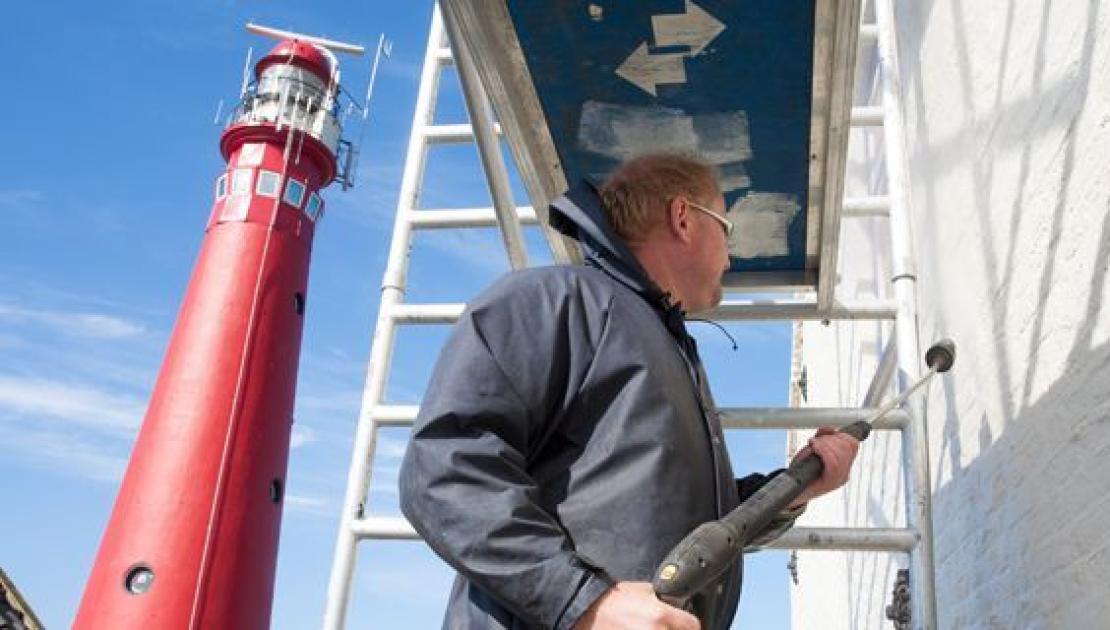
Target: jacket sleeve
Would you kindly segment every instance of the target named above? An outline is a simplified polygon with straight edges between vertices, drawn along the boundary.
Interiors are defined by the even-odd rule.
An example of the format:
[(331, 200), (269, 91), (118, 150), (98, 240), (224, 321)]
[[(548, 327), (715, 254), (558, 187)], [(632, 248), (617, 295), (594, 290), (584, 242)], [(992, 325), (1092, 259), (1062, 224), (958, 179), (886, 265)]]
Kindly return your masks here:
[[(765, 546), (778, 538), (793, 526), (796, 520), (805, 510), (805, 505), (790, 509), (785, 509), (779, 512), (768, 524), (749, 544), (747, 549), (751, 550)], [(781, 473), (785, 469), (779, 469), (767, 474), (755, 473), (736, 480), (740, 502), (742, 503), (774, 477)]]
[[(401, 510), (432, 549), (461, 574), (531, 626), (568, 629), (613, 582), (602, 570), (577, 553), (558, 521), (538, 504), (538, 486), (528, 472), (529, 455), (549, 428), (551, 407), (564, 397), (565, 363), (551, 344), (566, 343), (551, 326), (529, 326), (527, 313), (501, 309), (492, 311), (481, 307), (465, 311), (441, 353), (404, 458), (400, 476)], [(543, 312), (543, 303), (526, 304), (528, 311)]]

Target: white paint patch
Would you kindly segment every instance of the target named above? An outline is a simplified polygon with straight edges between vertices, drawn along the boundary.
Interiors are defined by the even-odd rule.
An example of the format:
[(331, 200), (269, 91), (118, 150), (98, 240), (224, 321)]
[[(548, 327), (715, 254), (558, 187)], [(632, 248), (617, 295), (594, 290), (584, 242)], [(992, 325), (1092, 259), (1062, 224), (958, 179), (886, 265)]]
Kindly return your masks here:
[(693, 153), (720, 168), (722, 191), (728, 192), (748, 187), (752, 184), (742, 162), (752, 158), (748, 120), (745, 111), (720, 112), (690, 116), (680, 109), (657, 106), (631, 106), (591, 101), (587, 101), (583, 106), (579, 127), (578, 144), (580, 149), (605, 156), (620, 163), (644, 153), (666, 151)]
[(782, 256), (788, 254), (788, 229), (791, 223), (800, 210), (800, 204), (794, 194), (751, 191), (734, 203), (727, 213), (728, 218), (737, 226), (729, 243), (730, 255), (740, 258), (751, 258), (775, 256)]

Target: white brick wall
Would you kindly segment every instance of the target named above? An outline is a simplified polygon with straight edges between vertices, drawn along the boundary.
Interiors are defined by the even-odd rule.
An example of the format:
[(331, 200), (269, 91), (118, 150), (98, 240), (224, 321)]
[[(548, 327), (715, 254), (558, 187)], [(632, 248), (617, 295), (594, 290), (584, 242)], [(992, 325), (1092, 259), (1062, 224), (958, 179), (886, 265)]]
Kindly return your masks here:
[[(1027, 1), (900, 0), (896, 9), (918, 280), (919, 331), (923, 349), (934, 339), (950, 335), (958, 345), (957, 367), (928, 390), (927, 407), (934, 512), (939, 618), (941, 628), (1110, 628), (1110, 164), (1110, 2), (1098, 0)], [(889, 628), (883, 613), (901, 557), (879, 554), (799, 553), (799, 585), (793, 589), (794, 628)], [(866, 390), (879, 352), (889, 333), (872, 324), (805, 324), (802, 331), (811, 405), (857, 405)], [(897, 437), (875, 434), (862, 453), (846, 492), (815, 502), (806, 517), (807, 524), (902, 524), (903, 502)], [(886, 265), (885, 220), (847, 220), (842, 241), (841, 296), (883, 294), (889, 281), (885, 271), (877, 276), (873, 253)], [(874, 174), (856, 163), (856, 191)]]

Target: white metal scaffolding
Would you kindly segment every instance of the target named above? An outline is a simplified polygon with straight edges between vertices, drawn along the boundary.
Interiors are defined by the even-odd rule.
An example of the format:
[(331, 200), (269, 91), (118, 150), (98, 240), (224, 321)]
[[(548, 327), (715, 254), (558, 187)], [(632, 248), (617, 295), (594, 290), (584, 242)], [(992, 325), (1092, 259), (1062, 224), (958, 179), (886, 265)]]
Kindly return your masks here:
[[(449, 15), (445, 25), (438, 6), (434, 11), (404, 169), (392, 241), (384, 279), (328, 592), (323, 626), (329, 630), (343, 628), (352, 583), (358, 542), (369, 539), (416, 539), (415, 530), (402, 517), (377, 517), (365, 513), (377, 433), (382, 426), (411, 426), (419, 408), (414, 405), (386, 405), (382, 403), (398, 325), (454, 323), (463, 310), (462, 303), (412, 304), (404, 301), (413, 230), (499, 226), (512, 267), (527, 266), (519, 226), (538, 223), (536, 210), (514, 206), (489, 102), (481, 84), (471, 51)], [(859, 31), (860, 46), (877, 46), (880, 61), (882, 104), (851, 107), (848, 121), (852, 127), (884, 126), (888, 194), (842, 199), (832, 223), (838, 231), (841, 218), (888, 216), (894, 257), (892, 273), (893, 300), (838, 302), (831, 287), (799, 298), (753, 300), (730, 298), (704, 317), (726, 321), (791, 320), (873, 320), (893, 322), (895, 341), (884, 355), (863, 408), (831, 409), (797, 408), (761, 409), (721, 409), (723, 426), (728, 429), (802, 429), (845, 425), (870, 416), (893, 377), (899, 391), (915, 380), (919, 372), (914, 265), (904, 176), (905, 168), (894, 28), (890, 0), (874, 0), (875, 23), (863, 25)], [(912, 403), (875, 424), (875, 430), (899, 431), (903, 441), (903, 472), (907, 493), (907, 528), (796, 527), (770, 545), (774, 548), (864, 550), (908, 553), (910, 562), (914, 628), (936, 628), (927, 445), (921, 405)], [(476, 141), (495, 207), (489, 209), (417, 210), (428, 146), (435, 143)], [(449, 63), (456, 63), (472, 125), (433, 125), (433, 117), (441, 70)], [(859, 0), (841, 0), (836, 4), (858, 24)], [(836, 248), (839, 233), (824, 234), (822, 246)], [(445, 29), (451, 33), (455, 51), (446, 46)], [(827, 256), (835, 263), (835, 251)]]

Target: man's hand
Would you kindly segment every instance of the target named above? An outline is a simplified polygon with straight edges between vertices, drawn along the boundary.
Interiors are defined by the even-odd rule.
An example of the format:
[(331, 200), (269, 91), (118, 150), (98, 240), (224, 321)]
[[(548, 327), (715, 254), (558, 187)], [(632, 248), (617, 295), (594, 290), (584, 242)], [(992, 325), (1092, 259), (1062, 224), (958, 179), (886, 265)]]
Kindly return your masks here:
[(817, 453), (824, 465), (821, 476), (812, 482), (788, 507), (796, 507), (842, 486), (848, 479), (851, 467), (858, 451), (859, 443), (855, 438), (832, 427), (821, 427), (807, 445), (795, 455), (794, 460), (798, 460), (812, 453)]
[(573, 630), (700, 630), (700, 623), (696, 617), (684, 611), (666, 604), (657, 598), (651, 584), (646, 582), (620, 582), (601, 595), (576, 623)]

